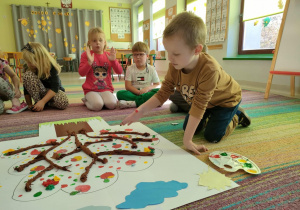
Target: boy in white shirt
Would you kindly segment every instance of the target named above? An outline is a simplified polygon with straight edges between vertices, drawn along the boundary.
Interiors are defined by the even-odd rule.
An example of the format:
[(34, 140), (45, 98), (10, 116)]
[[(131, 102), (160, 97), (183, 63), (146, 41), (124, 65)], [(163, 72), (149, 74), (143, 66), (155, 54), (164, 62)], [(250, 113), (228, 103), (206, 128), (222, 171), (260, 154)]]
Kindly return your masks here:
[(159, 91), (160, 81), (154, 66), (147, 64), (147, 62), (149, 55), (149, 46), (142, 42), (137, 42), (132, 46), (133, 57), (134, 63), (130, 66), (128, 68), (126, 72), (125, 82), (125, 86), (126, 90), (121, 90), (117, 92), (118, 103), (118, 107), (122, 109), (125, 108), (139, 107), (141, 105), (149, 99), (156, 93)]

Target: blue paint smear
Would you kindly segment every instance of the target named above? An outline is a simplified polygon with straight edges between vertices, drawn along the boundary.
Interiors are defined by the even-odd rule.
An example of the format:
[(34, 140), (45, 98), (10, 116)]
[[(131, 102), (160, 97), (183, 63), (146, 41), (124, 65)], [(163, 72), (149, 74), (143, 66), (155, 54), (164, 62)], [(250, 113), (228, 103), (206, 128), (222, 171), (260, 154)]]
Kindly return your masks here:
[(116, 206), (117, 208), (122, 209), (131, 209), (129, 208), (135, 209), (144, 208), (149, 205), (155, 205), (160, 204), (164, 202), (164, 198), (176, 197), (178, 195), (177, 191), (183, 189), (187, 188), (188, 184), (186, 183), (181, 183), (173, 180), (173, 181), (166, 182), (162, 181), (152, 182), (142, 182), (138, 184), (137, 185), (135, 190), (130, 193), (131, 194), (125, 197), (125, 202), (122, 203)]

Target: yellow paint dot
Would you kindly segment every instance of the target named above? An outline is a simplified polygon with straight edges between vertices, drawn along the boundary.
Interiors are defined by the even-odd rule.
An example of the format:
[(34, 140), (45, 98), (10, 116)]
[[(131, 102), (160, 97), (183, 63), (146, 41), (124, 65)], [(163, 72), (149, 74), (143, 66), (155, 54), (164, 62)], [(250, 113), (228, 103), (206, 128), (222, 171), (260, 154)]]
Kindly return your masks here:
[(247, 161), (243, 159), (238, 159), (238, 161), (242, 163), (246, 163)]
[(148, 162), (149, 161), (145, 161), (144, 164), (147, 164)]
[(80, 167), (80, 169), (84, 169), (84, 167)]
[(252, 169), (248, 169), (247, 171), (251, 173), (257, 173), (257, 171)]
[(56, 176), (52, 179), (54, 179), (54, 181), (59, 181), (60, 179), (60, 178)]
[(146, 147), (145, 149), (144, 147), (144, 152), (150, 152), (150, 149)]
[(9, 152), (16, 151), (13, 149), (9, 149), (2, 152), (4, 154)]
[(2, 187), (1, 185), (0, 188)]
[(130, 148), (127, 146), (125, 146), (125, 148)]
[(28, 177), (33, 177), (33, 175), (29, 175)]
[(76, 175), (80, 175), (80, 173), (73, 173)]

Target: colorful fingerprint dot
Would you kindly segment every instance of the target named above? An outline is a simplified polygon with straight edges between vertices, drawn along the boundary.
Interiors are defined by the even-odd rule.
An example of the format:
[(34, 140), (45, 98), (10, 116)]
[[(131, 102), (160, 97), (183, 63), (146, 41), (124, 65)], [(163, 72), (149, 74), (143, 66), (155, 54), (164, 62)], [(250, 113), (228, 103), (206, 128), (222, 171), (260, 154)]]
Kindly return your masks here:
[(253, 169), (247, 169), (248, 172), (253, 173), (257, 173), (257, 171)]
[(132, 165), (136, 163), (136, 161), (134, 160), (129, 160), (124, 163), (127, 165)]
[(122, 147), (122, 144), (116, 144), (112, 146), (114, 148), (118, 148)]
[(80, 156), (76, 156), (72, 158), (71, 161), (74, 162), (82, 160), (82, 157)]
[(243, 159), (238, 159), (238, 161), (242, 163), (246, 163), (247, 161)]
[(42, 195), (42, 194), (41, 190), (40, 192), (38, 192), (33, 195), (34, 197), (38, 197)]
[(244, 166), (248, 168), (252, 168), (253, 167), (251, 163), (244, 163)]
[(149, 161), (145, 161), (144, 164), (147, 164), (148, 162)]
[(224, 152), (219, 155), (223, 156), (227, 156), (229, 155), (225, 152)]
[(88, 192), (91, 188), (91, 186), (89, 185), (80, 185), (76, 187), (75, 190), (82, 192)]

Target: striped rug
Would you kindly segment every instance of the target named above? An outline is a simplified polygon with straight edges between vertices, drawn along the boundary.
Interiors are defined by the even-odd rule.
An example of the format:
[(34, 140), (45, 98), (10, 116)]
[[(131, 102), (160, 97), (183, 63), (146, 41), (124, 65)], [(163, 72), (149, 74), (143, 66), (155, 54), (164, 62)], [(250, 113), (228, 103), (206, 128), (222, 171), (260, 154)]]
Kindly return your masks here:
[[(252, 125), (246, 128), (238, 127), (231, 136), (217, 144), (209, 143), (203, 140), (203, 134), (196, 135), (193, 139), (195, 143), (204, 144), (209, 148), (209, 151), (197, 157), (204, 162), (232, 179), (240, 185), (240, 187), (218, 194), (214, 196), (179, 207), (176, 209), (299, 209), (300, 205), (300, 99), (291, 98), (272, 94), (268, 100), (263, 99), (264, 94), (259, 92), (243, 90), (243, 98), (242, 105), (252, 119)], [(0, 142), (8, 140), (26, 138), (34, 136), (38, 136), (38, 124), (44, 122), (63, 120), (96, 116), (100, 116), (111, 125), (119, 124), (133, 109), (119, 110), (103, 110), (99, 112), (88, 111), (82, 103), (78, 103), (83, 95), (80, 89), (76, 86), (72, 87), (68, 87), (68, 94), (69, 98), (73, 97), (76, 102), (72, 103), (68, 109), (61, 111), (60, 110), (48, 109), (40, 113), (26, 111), (16, 115), (9, 115), (5, 114), (0, 116)], [(170, 113), (166, 104), (150, 112), (141, 119), (141, 122), (160, 134), (178, 146), (182, 147), (182, 141), (183, 135), (182, 126), (185, 113)], [(256, 176), (248, 174), (241, 170), (234, 173), (225, 172), (217, 168), (208, 160), (208, 153), (218, 150), (237, 153), (247, 157), (253, 161), (260, 167), (262, 174)], [(172, 125), (175, 121), (179, 125)], [(118, 90), (118, 85), (114, 85)], [(120, 89), (122, 85), (120, 82)]]

